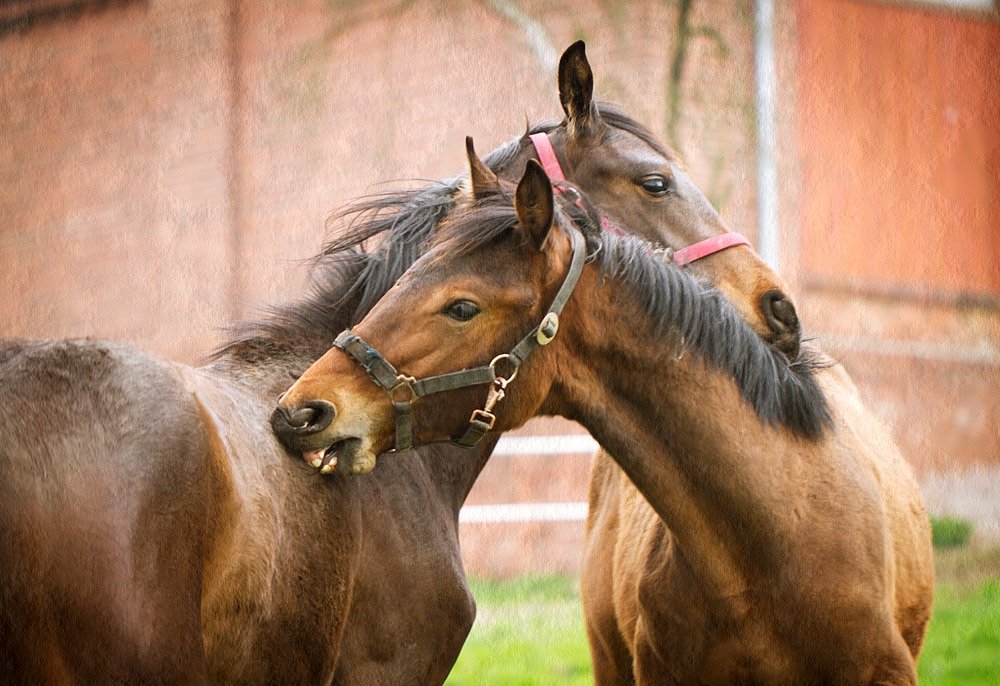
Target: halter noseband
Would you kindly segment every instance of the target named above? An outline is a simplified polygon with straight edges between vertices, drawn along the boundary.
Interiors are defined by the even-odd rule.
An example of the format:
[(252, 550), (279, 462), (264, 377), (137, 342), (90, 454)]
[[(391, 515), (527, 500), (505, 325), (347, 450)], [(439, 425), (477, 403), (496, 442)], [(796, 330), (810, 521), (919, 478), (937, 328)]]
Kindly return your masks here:
[[(551, 342), (558, 332), (559, 315), (572, 293), (582, 272), (586, 256), (586, 244), (579, 230), (574, 227), (570, 231), (573, 252), (570, 266), (562, 284), (542, 321), (514, 346), (510, 352), (498, 355), (487, 365), (420, 379), (402, 374), (378, 351), (348, 329), (338, 335), (333, 345), (341, 349), (363, 366), (375, 384), (387, 392), (393, 404), (395, 416), (395, 451), (406, 450), (413, 447), (412, 432), (412, 403), (418, 398), (445, 391), (485, 384), (491, 384), (484, 407), (473, 411), (469, 419), (469, 425), (461, 436), (449, 441), (463, 447), (474, 447), (492, 427), (497, 417), (492, 413), (496, 405), (505, 395), (505, 389), (515, 378), (521, 365), (534, 350)], [(506, 362), (511, 368), (508, 377), (498, 373), (496, 365)]]
[[(672, 253), (672, 260), (679, 266), (684, 266), (698, 260), (731, 247), (742, 245), (752, 248), (750, 243), (741, 233), (729, 232), (700, 241)], [(529, 135), (538, 155), (539, 159), (551, 181), (565, 181), (566, 179), (547, 133), (541, 132)], [(613, 221), (601, 214), (600, 221), (602, 229), (617, 235), (625, 235), (624, 231)], [(561, 192), (565, 188), (555, 184), (554, 187)]]

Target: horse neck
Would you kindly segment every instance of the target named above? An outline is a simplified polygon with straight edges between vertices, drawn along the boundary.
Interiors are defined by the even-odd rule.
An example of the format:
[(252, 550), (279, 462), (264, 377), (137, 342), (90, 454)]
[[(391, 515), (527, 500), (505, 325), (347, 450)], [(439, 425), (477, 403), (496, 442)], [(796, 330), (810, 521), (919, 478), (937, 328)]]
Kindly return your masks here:
[(499, 436), (488, 436), (478, 445), (472, 448), (465, 448), (448, 444), (436, 444), (417, 448), (415, 456), (403, 455), (391, 459), (419, 459), (426, 469), (430, 482), (428, 487), (437, 491), (440, 501), (448, 504), (457, 516), (469, 493), (492, 454)]
[(556, 391), (542, 411), (562, 414), (583, 424), (613, 457), (674, 534), (677, 545), (701, 579), (717, 597), (728, 597), (741, 592), (748, 563), (758, 568), (777, 567), (792, 525), (788, 513), (795, 511), (803, 468), (824, 469), (822, 453), (807, 438), (799, 438), (784, 428), (764, 425), (728, 376), (707, 366), (695, 351), (680, 353), (677, 343), (638, 326), (622, 327), (621, 322), (641, 322), (643, 314), (623, 312), (610, 287), (591, 289), (587, 307), (568, 307), (561, 320), (566, 331), (563, 345), (573, 350), (559, 365)]
[[(327, 351), (332, 336), (327, 334), (293, 336), (277, 330), (244, 339), (229, 346), (200, 369), (233, 392), (249, 395), (260, 401), (262, 410), (269, 414), (279, 395), (315, 361)], [(437, 493), (435, 499), (457, 515), (460, 509), (493, 450), (497, 439), (489, 436), (481, 445), (471, 449), (445, 444), (428, 445), (410, 453), (389, 458), (408, 462), (404, 467), (410, 478), (425, 481), (427, 490)], [(377, 474), (367, 478), (378, 479)]]

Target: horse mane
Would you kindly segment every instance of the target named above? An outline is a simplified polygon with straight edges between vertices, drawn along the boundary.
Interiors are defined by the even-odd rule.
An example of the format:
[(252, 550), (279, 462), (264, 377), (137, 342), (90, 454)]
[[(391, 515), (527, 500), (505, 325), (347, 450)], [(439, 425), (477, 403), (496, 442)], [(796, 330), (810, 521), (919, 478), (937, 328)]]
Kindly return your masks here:
[[(424, 251), (441, 221), (452, 212), (465, 179), (463, 175), (448, 180), (427, 182), (417, 187), (377, 192), (354, 200), (332, 214), (326, 222), (327, 230), (333, 237), (324, 244), (320, 252), (310, 260), (310, 286), (305, 296), (298, 300), (264, 309), (262, 318), (230, 327), (228, 340), (210, 354), (209, 361), (226, 355), (236, 355), (255, 362), (290, 346), (320, 350), (320, 341), (328, 345), (337, 332), (358, 322)], [(548, 119), (526, 127), (525, 133), (488, 154), (483, 161), (500, 175), (530, 142), (528, 135), (553, 131), (566, 123)], [(651, 132), (611, 103), (597, 103), (604, 123), (632, 134), (669, 159), (676, 159), (676, 155), (661, 144)]]
[(676, 265), (663, 251), (651, 250), (652, 245), (635, 236), (605, 236), (599, 256), (601, 271), (616, 279), (632, 296), (654, 328), (655, 336), (673, 336), (680, 347), (679, 353), (690, 350), (697, 354), (709, 365), (733, 378), (741, 394), (765, 424), (783, 426), (795, 433), (811, 439), (819, 438), (832, 421), (828, 403), (816, 379), (816, 371), (828, 365), (812, 348), (803, 347), (797, 359), (791, 360), (782, 352), (766, 344), (741, 316), (726, 296)]
[[(793, 361), (764, 342), (746, 322), (724, 294), (673, 263), (666, 252), (636, 236), (617, 236), (600, 230), (592, 207), (580, 208), (557, 195), (557, 223), (565, 230), (569, 221), (586, 237), (590, 261), (596, 261), (601, 272), (622, 286), (618, 298), (638, 304), (656, 339), (675, 341), (680, 353), (692, 350), (710, 366), (733, 378), (742, 396), (765, 424), (783, 426), (799, 435), (816, 440), (832, 422), (829, 407), (814, 374), (827, 363), (808, 347)], [(449, 251), (456, 255), (469, 253), (508, 237), (518, 223), (511, 193), (507, 190), (464, 207), (449, 217), (445, 232)]]

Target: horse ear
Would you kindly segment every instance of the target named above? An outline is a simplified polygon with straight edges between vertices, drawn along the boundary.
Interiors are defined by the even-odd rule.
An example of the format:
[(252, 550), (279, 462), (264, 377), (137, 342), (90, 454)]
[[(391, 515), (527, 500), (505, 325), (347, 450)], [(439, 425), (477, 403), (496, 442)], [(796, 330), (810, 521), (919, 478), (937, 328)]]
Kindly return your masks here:
[(475, 151), (472, 136), (466, 136), (466, 148), (470, 172), (470, 178), (473, 198), (480, 199), (500, 191), (500, 182), (498, 177), (478, 156)]
[(521, 229), (537, 249), (542, 249), (549, 233), (554, 219), (554, 202), (552, 185), (542, 166), (535, 159), (529, 159), (524, 174), (518, 184), (515, 194), (515, 206)]
[(558, 74), (559, 97), (566, 116), (570, 136), (592, 135), (597, 131), (601, 121), (596, 104), (593, 100), (593, 74), (585, 53), (585, 44), (582, 40), (574, 43), (566, 49), (560, 60)]

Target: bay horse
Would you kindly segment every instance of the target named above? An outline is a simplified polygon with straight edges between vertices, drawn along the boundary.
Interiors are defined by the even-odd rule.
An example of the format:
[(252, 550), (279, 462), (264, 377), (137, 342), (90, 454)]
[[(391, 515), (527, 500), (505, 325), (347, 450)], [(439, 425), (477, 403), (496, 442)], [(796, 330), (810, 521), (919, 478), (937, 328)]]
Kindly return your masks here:
[(618, 574), (630, 575), (642, 612), (629, 620), (635, 671), (623, 676), (640, 683), (915, 684), (914, 639), (923, 635), (929, 603), (927, 518), (909, 472), (871, 452), (867, 437), (856, 433), (854, 408), (827, 402), (828, 385), (809, 356), (793, 361), (760, 340), (723, 295), (689, 276), (641, 240), (600, 231), (592, 214), (556, 200), (543, 167), (531, 160), (513, 195), (496, 181), (473, 202), (442, 221), (430, 247), (356, 326), (339, 334), (333, 347), (286, 390), (275, 414), (293, 415), (304, 407), (321, 419), (293, 448), (305, 454), (319, 454), (345, 472), (370, 470), (382, 452), (439, 441), (475, 445), (492, 431), (510, 430), (543, 413), (578, 420), (605, 447), (638, 490), (620, 493), (625, 498), (642, 495), (665, 526), (651, 528), (641, 509), (621, 507), (620, 538), (640, 537), (642, 544), (617, 551)]
[[(231, 340), (196, 367), (169, 362), (122, 343), (81, 339), (46, 342), (11, 339), (0, 344), (0, 679), (6, 682), (77, 681), (398, 684), (443, 682), (473, 622), (475, 608), (462, 568), (457, 534), (459, 509), (492, 448), (493, 436), (474, 450), (432, 445), (387, 463), (366, 479), (316, 478), (313, 468), (289, 457), (268, 427), (273, 403), (285, 386), (325, 352), (334, 334), (358, 320), (415, 258), (436, 226), (470, 190), (469, 180), (461, 179), (362, 200), (341, 217), (356, 230), (330, 243), (313, 268), (313, 290), (234, 331)], [(680, 248), (727, 230), (675, 158), (648, 131), (612, 107), (594, 104), (592, 75), (582, 44), (573, 44), (560, 62), (559, 87), (566, 120), (533, 126), (529, 135), (545, 134), (571, 182), (601, 196), (601, 211), (647, 236)], [(699, 262), (697, 268), (725, 271), (725, 285), (760, 335), (793, 357), (799, 343), (798, 319), (782, 285), (746, 247), (734, 247)], [(526, 134), (486, 158), (493, 171), (514, 179), (538, 150)], [(359, 241), (382, 236), (380, 248), (357, 250)]]

